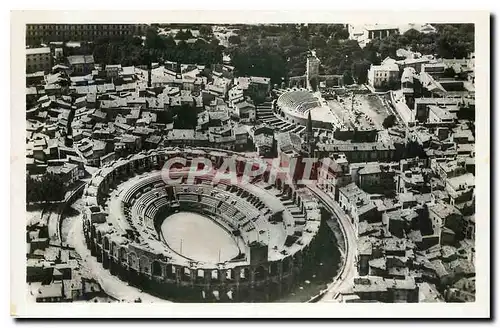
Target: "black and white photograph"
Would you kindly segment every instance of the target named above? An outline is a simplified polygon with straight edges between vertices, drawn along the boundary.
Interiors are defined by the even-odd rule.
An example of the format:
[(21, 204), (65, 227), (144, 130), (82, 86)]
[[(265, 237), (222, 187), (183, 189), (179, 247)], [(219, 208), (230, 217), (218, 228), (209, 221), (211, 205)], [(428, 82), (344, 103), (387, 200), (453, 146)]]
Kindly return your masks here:
[[(257, 303), (264, 306), (304, 303), (334, 312), (349, 303), (369, 309), (380, 303), (425, 303), (429, 306), (461, 306), (458, 315), (467, 316), (467, 309), (481, 299), (487, 303), (489, 250), (475, 244), (481, 239), (488, 244), (490, 234), (478, 225), (489, 225), (489, 164), (483, 160), (489, 153), (489, 128), (475, 123), (489, 121), (489, 99), (484, 99), (487, 76), (476, 74), (476, 68), (489, 65), (489, 56), (478, 57), (478, 17), (489, 20), (487, 14), (448, 22), (423, 15), (398, 15), (398, 20), (367, 21), (341, 18), (330, 22), (302, 22), (298, 17), (284, 22), (251, 21), (213, 22), (166, 20), (123, 21), (59, 20), (55, 11), (46, 20), (34, 15), (22, 18), (19, 53), (22, 105), (15, 110), (26, 120), (15, 123), (25, 147), (17, 150), (19, 176), (20, 205), (16, 229), (24, 230), (15, 256), (23, 263), (21, 298), (32, 308), (50, 303), (87, 304), (104, 309), (117, 304), (176, 306), (215, 303), (219, 305)], [(482, 170), (482, 183), (475, 179)]]

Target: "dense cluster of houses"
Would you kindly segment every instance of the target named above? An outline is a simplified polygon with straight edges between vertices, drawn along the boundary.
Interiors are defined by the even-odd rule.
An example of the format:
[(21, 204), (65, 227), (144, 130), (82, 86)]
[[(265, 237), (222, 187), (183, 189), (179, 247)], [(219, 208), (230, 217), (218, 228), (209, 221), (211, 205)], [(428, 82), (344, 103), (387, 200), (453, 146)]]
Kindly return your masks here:
[[(270, 79), (262, 77), (234, 77), (234, 67), (224, 64), (217, 64), (210, 67), (172, 62), (152, 63), (150, 67), (123, 66), (119, 64), (103, 65), (95, 63), (92, 55), (75, 55), (57, 59), (53, 53), (60, 45), (51, 43), (51, 47), (38, 50), (30, 48), (27, 52), (27, 59), (36, 54), (49, 54), (46, 65), (26, 75), (27, 127), (27, 172), (35, 177), (48, 172), (63, 176), (68, 186), (84, 175), (86, 166), (97, 167), (114, 160), (143, 150), (165, 145), (207, 146), (231, 150), (257, 149), (261, 154), (270, 153), (273, 145), (272, 133), (261, 134), (262, 129), (252, 128), (256, 120), (256, 106), (265, 102), (271, 88)], [(195, 118), (194, 126), (177, 125), (175, 113), (188, 109)], [(59, 64), (49, 65), (57, 60)]]
[[(359, 278), (355, 278), (353, 290), (343, 296), (345, 302), (370, 301), (401, 301), (405, 302), (452, 301), (473, 301), (475, 286), (475, 172), (474, 127), (473, 120), (455, 115), (450, 122), (432, 120), (433, 111), (458, 108), (463, 100), (451, 97), (443, 98), (415, 98), (415, 108), (427, 117), (404, 130), (414, 154), (398, 160), (393, 159), (361, 162), (354, 160), (339, 150), (324, 159), (330, 161), (329, 165), (320, 166), (318, 181), (321, 187), (332, 194), (349, 217), (358, 235), (357, 265)], [(473, 106), (474, 100), (468, 97), (467, 102)]]
[(52, 233), (53, 217), (57, 213), (42, 212), (41, 214), (30, 219), (27, 225), (27, 248), (26, 253), (27, 257), (26, 278), (29, 285), (29, 298), (37, 302), (71, 302), (77, 300), (89, 300), (99, 297), (105, 296), (99, 284), (94, 280), (83, 273), (80, 269), (76, 253), (66, 248), (62, 248), (52, 243), (50, 234)]

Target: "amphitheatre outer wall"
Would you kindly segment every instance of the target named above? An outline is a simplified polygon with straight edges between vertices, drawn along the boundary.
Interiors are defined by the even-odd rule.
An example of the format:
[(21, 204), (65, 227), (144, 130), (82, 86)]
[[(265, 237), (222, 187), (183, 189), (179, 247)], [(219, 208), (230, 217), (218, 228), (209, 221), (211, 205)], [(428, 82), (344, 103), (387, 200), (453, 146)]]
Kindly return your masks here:
[[(317, 249), (315, 236), (319, 228), (320, 220), (319, 211), (307, 193), (293, 185), (288, 184), (278, 178), (271, 185), (266, 182), (272, 180), (268, 170), (255, 178), (263, 184), (278, 191), (280, 199), (292, 204), (299, 211), (291, 215), (287, 208), (281, 209), (267, 206), (270, 210), (267, 216), (258, 219), (266, 219), (268, 227), (281, 226), (286, 235), (283, 245), (270, 247), (269, 243), (258, 241), (246, 242), (247, 252), (240, 258), (218, 264), (198, 262), (185, 258), (179, 257), (161, 241), (155, 228), (155, 215), (148, 219), (142, 220), (130, 214), (130, 208), (123, 202), (123, 212), (119, 214), (120, 218), (110, 221), (107, 208), (110, 195), (116, 187), (133, 176), (161, 170), (165, 161), (174, 156), (182, 156), (188, 159), (199, 155), (209, 157), (216, 168), (225, 158), (236, 155), (225, 152), (197, 149), (167, 149), (139, 154), (111, 163), (96, 173), (84, 193), (87, 208), (84, 214), (83, 225), (87, 246), (103, 267), (123, 280), (152, 294), (176, 301), (211, 301), (215, 302), (248, 301), (269, 301), (284, 295), (293, 288), (303, 267), (308, 265)], [(252, 200), (257, 205), (265, 202), (253, 193), (239, 186), (227, 185), (234, 193)], [(145, 234), (128, 221), (140, 220), (150, 234)], [(171, 194), (166, 196), (168, 207), (175, 200), (175, 196)], [(136, 190), (140, 193), (153, 186), (147, 184)], [(239, 156), (237, 160), (243, 163), (248, 159)], [(238, 175), (243, 173), (238, 165)], [(300, 221), (293, 216), (301, 216)]]

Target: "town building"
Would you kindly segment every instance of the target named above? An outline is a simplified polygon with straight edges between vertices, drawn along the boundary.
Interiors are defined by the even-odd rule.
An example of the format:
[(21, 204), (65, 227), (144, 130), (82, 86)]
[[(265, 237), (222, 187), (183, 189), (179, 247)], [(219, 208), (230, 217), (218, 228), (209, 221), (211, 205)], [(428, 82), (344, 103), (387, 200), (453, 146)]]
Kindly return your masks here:
[(434, 230), (434, 234), (438, 236), (441, 245), (451, 245), (464, 238), (463, 234), (464, 226), (464, 221), (463, 216), (458, 209), (451, 205), (443, 203), (437, 203), (437, 204), (429, 208), (429, 217), (432, 223), (432, 227)]
[(340, 154), (320, 159), (320, 163), (318, 171), (318, 180), (317, 182), (319, 187), (334, 194), (336, 199), (338, 199), (338, 189), (347, 185), (352, 182), (352, 177), (349, 171), (349, 164), (346, 158), (345, 154), (340, 153)]
[(50, 47), (43, 47), (41, 48), (30, 48), (26, 49), (26, 73), (29, 73), (42, 71), (46, 73), (50, 72), (52, 67), (53, 59)]
[(348, 24), (349, 39), (357, 41), (361, 48), (363, 48), (372, 40), (376, 38), (382, 39), (391, 36), (389, 35), (399, 34), (399, 28), (394, 25), (377, 24), (371, 25), (356, 25)]
[(72, 56), (68, 56), (67, 59), (68, 64), (73, 73), (74, 74), (79, 75), (83, 75), (91, 73), (94, 68), (94, 59), (93, 55), (76, 55)]
[(144, 35), (147, 28), (147, 24), (26, 24), (26, 43), (29, 44), (46, 43), (54, 41), (91, 41), (99, 38), (110, 37)]
[(378, 211), (377, 207), (370, 198), (368, 194), (362, 190), (354, 183), (351, 183), (346, 186), (339, 189), (339, 199), (338, 201), (340, 206), (351, 218), (351, 222), (356, 230), (360, 221), (376, 222), (380, 222), (381, 218), (380, 212)]
[(382, 65), (371, 65), (368, 74), (368, 84), (376, 90), (385, 90), (393, 88), (398, 84), (399, 80), (399, 67), (395, 64), (384, 64)]
[(354, 278), (354, 282), (353, 293), (359, 297), (359, 302), (375, 301), (387, 303), (417, 303), (419, 298), (419, 289), (413, 277), (405, 277), (405, 279), (388, 279), (376, 276), (363, 276), (365, 277)]

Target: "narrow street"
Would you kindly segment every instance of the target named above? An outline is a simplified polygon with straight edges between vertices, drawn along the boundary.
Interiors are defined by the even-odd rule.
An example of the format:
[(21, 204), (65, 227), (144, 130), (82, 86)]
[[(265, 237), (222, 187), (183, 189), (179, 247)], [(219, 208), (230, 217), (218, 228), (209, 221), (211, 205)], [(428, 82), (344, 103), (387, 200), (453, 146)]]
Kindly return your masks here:
[(68, 244), (74, 247), (81, 257), (81, 265), (91, 272), (106, 293), (116, 299), (129, 302), (133, 302), (137, 299), (140, 298), (142, 302), (150, 303), (155, 302), (169, 302), (169, 301), (149, 295), (134, 287), (130, 286), (125, 282), (114, 276), (107, 270), (103, 268), (101, 263), (97, 262), (97, 259), (90, 254), (90, 250), (86, 247), (81, 218), (81, 215), (73, 220), (67, 238)]
[(334, 199), (322, 190), (315, 186), (310, 186), (309, 188), (321, 201), (337, 218), (343, 231), (346, 244), (345, 255), (345, 264), (336, 280), (328, 286), (328, 291), (324, 294), (320, 300), (320, 302), (329, 302), (336, 301), (339, 292), (344, 292), (350, 289), (357, 271), (355, 262), (356, 258), (357, 242), (356, 233), (352, 227), (349, 217), (344, 213), (340, 207), (334, 200)]

